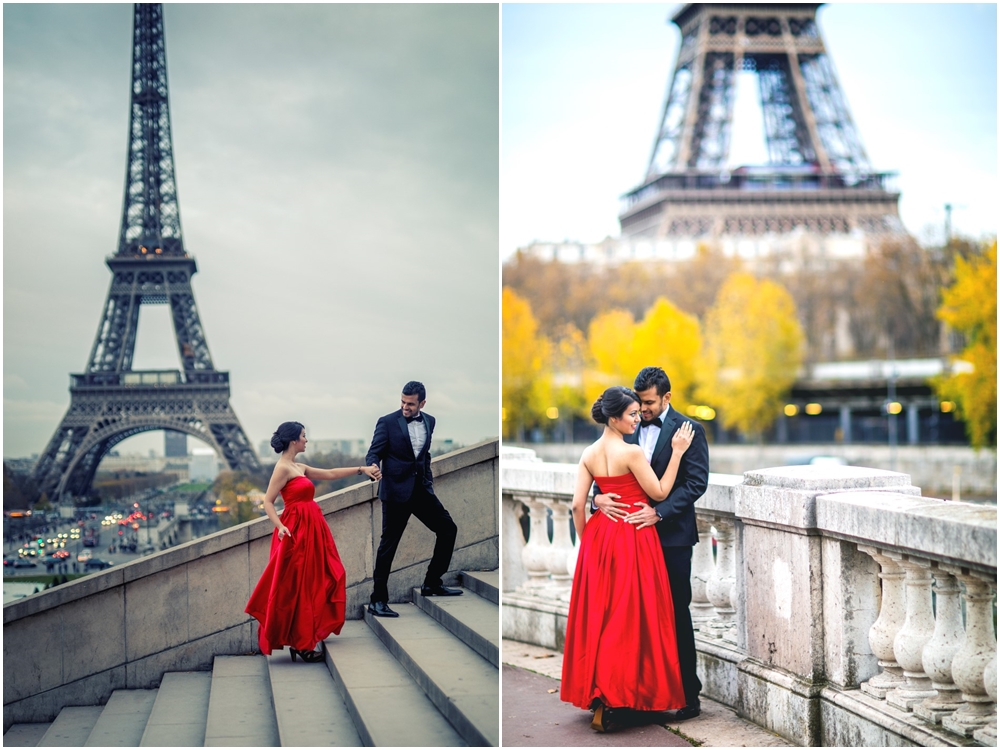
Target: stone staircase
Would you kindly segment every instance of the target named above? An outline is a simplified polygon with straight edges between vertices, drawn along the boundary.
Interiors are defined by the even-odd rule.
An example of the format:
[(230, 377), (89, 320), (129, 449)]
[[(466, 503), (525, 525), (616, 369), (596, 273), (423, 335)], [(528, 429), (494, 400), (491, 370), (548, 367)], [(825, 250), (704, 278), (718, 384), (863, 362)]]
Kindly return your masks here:
[(326, 639), (326, 663), (293, 663), (287, 649), (268, 656), (216, 656), (212, 672), (175, 672), (165, 674), (157, 690), (116, 690), (104, 706), (64, 707), (51, 724), (14, 724), (3, 736), (4, 747), (31, 746), (499, 746), (499, 581), (498, 572), (462, 572), (463, 597), (423, 598), (415, 588), (412, 604), (393, 604), (400, 618), (375, 618), (365, 613), (365, 620), (347, 620), (341, 634)]

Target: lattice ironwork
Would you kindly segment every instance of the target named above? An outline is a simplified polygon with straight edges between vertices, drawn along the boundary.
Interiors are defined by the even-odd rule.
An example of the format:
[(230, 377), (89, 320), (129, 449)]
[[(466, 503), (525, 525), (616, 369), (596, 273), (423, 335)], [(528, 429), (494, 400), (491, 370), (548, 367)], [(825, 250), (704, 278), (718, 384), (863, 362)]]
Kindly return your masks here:
[[(229, 373), (215, 370), (193, 294), (191, 278), (197, 271), (196, 261), (185, 252), (181, 229), (170, 126), (162, 5), (137, 3), (134, 7), (133, 52), (128, 155), (122, 216), (117, 252), (105, 260), (113, 276), (85, 372), (72, 376), (70, 407), (35, 467), (35, 479), (50, 498), (87, 494), (100, 461), (114, 445), (140, 432), (168, 429), (192, 435), (211, 445), (231, 469), (257, 469), (260, 464), (229, 402)], [(182, 371), (132, 371), (140, 306), (146, 304), (169, 304)]]
[[(755, 203), (765, 226), (791, 232), (804, 227), (822, 234), (902, 230), (898, 218), (898, 194), (884, 188), (891, 173), (874, 173), (852, 120), (815, 19), (818, 3), (770, 4), (696, 3), (683, 5), (671, 19), (681, 30), (681, 43), (644, 182), (625, 195), (620, 219), (623, 235), (635, 237), (674, 236), (700, 237), (706, 234), (704, 218), (691, 219), (692, 195), (703, 201), (710, 217), (712, 204), (717, 208), (708, 233), (729, 232), (732, 227), (759, 235), (761, 223), (727, 221), (723, 204)], [(731, 165), (729, 161), (737, 72), (756, 73), (768, 157), (765, 165)], [(780, 191), (801, 191), (799, 216)], [(829, 205), (816, 214), (816, 190)], [(819, 219), (836, 208), (840, 220)], [(771, 206), (763, 193), (774, 191)]]

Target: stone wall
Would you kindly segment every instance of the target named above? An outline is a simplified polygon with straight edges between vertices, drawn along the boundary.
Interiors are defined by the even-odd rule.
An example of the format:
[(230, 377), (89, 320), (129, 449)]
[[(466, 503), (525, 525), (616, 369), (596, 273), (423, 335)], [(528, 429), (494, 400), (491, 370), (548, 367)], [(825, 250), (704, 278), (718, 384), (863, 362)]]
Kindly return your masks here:
[[(273, 525), (264, 517), (61, 586), (4, 606), (4, 732), (12, 723), (51, 721), (63, 706), (102, 704), (116, 688), (155, 688), (166, 671), (209, 669), (215, 655), (257, 652), (257, 622), (244, 613), (244, 607), (267, 562)], [(498, 441), (492, 440), (433, 459), (435, 491), (458, 525), (458, 534), (450, 571), (497, 569), (499, 562), (499, 512)], [(347, 618), (360, 618), (371, 591), (374, 558), (381, 532), (381, 507), (373, 483), (367, 482), (316, 499), (330, 525), (347, 573)], [(409, 525), (396, 554), (389, 587), (392, 601), (409, 601), (412, 587), (420, 585), (433, 548), (433, 535), (415, 519)]]
[[(700, 676), (707, 696), (731, 706), (742, 716), (800, 745), (959, 745), (996, 743), (996, 644), (993, 602), (996, 586), (996, 507), (923, 498), (906, 474), (847, 466), (792, 466), (728, 475), (710, 474), (708, 492), (696, 503), (699, 537), (692, 559), (692, 618), (695, 624)], [(504, 529), (505, 546), (511, 538), (518, 548), (504, 551), (503, 636), (553, 648), (562, 648), (577, 548), (559, 528), (567, 526), (576, 467), (568, 464), (547, 464), (504, 453), (501, 479), (504, 523), (528, 513), (529, 537)]]

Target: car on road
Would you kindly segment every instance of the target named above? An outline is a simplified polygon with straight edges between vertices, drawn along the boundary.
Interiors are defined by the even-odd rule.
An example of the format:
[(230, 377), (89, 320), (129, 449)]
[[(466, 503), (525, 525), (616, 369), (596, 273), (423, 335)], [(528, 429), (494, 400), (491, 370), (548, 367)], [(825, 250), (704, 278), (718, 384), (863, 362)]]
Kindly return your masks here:
[(88, 549), (84, 549), (78, 554), (77, 559), (78, 562), (86, 562), (92, 558), (92, 552)]
[(103, 570), (115, 564), (111, 561), (106, 561), (96, 558), (91, 558), (86, 563), (86, 569), (94, 569)]
[(23, 568), (36, 568), (37, 564), (33, 561), (29, 559), (22, 558), (15, 561), (13, 565), (14, 569)]

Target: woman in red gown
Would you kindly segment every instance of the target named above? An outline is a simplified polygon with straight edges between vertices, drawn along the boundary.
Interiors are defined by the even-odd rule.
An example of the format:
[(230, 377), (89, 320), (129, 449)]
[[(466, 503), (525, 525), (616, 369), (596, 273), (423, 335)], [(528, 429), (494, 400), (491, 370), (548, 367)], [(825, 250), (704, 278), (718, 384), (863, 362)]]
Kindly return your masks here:
[(580, 542), (567, 623), (560, 699), (595, 712), (592, 727), (603, 732), (611, 723), (610, 714), (617, 709), (659, 712), (681, 708), (686, 704), (680, 673), (670, 588), (657, 531), (650, 525), (645, 527), (617, 521), (599, 512), (584, 520), (591, 487), (595, 479), (602, 493), (613, 492), (621, 495), (620, 501), (637, 505), (666, 498), (673, 486), (681, 456), (691, 444), (693, 432), (686, 422), (672, 438), (673, 454), (661, 481), (657, 480), (639, 445), (624, 442), (623, 436), (634, 432), (640, 420), (639, 398), (630, 389), (617, 386), (607, 389), (591, 409), (594, 420), (605, 425), (603, 436), (585, 450), (580, 462), (573, 502), (573, 519)]
[[(356, 474), (378, 480), (380, 472), (376, 466), (327, 469), (317, 469), (295, 461), (295, 456), (305, 450), (307, 439), (303, 425), (297, 422), (286, 422), (281, 424), (272, 437), (271, 446), (280, 456), (273, 470), (263, 503), (265, 510), (275, 527), (272, 537), (269, 561), (244, 610), (259, 621), (259, 645), (265, 655), (289, 645), (293, 662), (297, 656), (310, 663), (323, 660), (323, 650), (313, 648), (332, 633), (339, 634), (345, 619), (346, 584), (345, 572), (329, 527), (322, 512), (313, 500), (314, 486), (311, 480), (333, 480)], [(273, 504), (280, 492), (285, 506), (280, 519)]]

